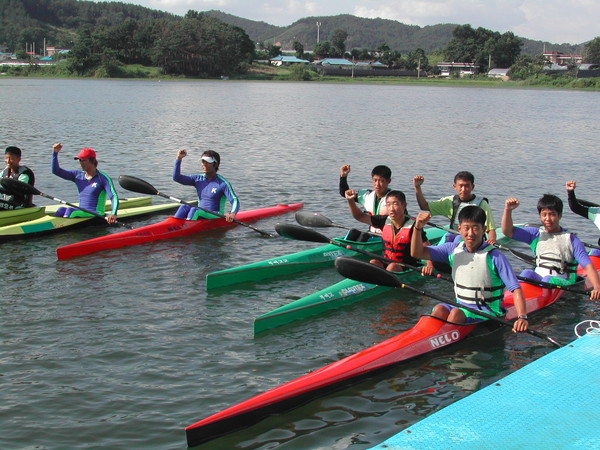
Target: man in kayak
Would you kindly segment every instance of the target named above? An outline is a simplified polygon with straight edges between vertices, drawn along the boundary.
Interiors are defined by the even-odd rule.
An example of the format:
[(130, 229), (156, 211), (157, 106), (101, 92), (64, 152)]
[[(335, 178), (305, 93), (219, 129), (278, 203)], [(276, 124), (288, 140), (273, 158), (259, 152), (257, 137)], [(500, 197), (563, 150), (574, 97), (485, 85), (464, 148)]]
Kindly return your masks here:
[[(382, 165), (378, 165), (372, 169), (371, 176), (373, 189), (364, 189), (356, 191), (354, 201), (363, 206), (368, 213), (373, 215), (386, 214), (386, 203), (385, 196), (390, 190), (388, 186), (391, 181), (391, 170), (388, 166)], [(350, 189), (347, 180), (347, 178), (351, 170), (351, 165), (342, 165), (340, 169), (339, 191), (341, 196), (345, 198), (345, 193)], [(370, 231), (379, 233), (382, 231), (375, 227), (370, 227)]]
[(226, 200), (231, 204), (231, 211), (225, 215), (227, 221), (232, 222), (240, 208), (239, 202), (229, 182), (223, 177), (217, 173), (220, 163), (220, 156), (216, 151), (210, 150), (202, 152), (201, 161), (203, 174), (191, 175), (189, 176), (181, 174), (181, 166), (182, 160), (187, 154), (186, 150), (178, 150), (177, 157), (174, 165), (173, 174), (173, 180), (181, 184), (186, 185), (195, 186), (198, 197), (198, 208), (187, 205), (181, 205), (174, 216), (181, 219), (196, 220), (203, 218), (213, 219), (215, 216), (206, 211), (213, 211), (223, 214)]
[(416, 175), (413, 179), (413, 183), (418, 204), (421, 210), (429, 211), (432, 216), (441, 215), (450, 219), (450, 228), (457, 230), (457, 220), (458, 215), (463, 208), (468, 205), (473, 205), (481, 207), (486, 212), (486, 221), (485, 230), (487, 233), (487, 242), (493, 245), (496, 240), (495, 222), (487, 199), (483, 197), (478, 197), (472, 193), (475, 186), (474, 181), (474, 175), (467, 171), (462, 171), (455, 174), (453, 187), (456, 192), (456, 195), (444, 197), (436, 201), (428, 202), (423, 194), (421, 185), (425, 182), (423, 175)]
[[(518, 316), (513, 325), (513, 331), (522, 332), (528, 329), (527, 313), (523, 292), (508, 260), (500, 251), (484, 240), (485, 235), (486, 213), (480, 206), (470, 205), (461, 209), (458, 215), (458, 228), (461, 238), (436, 246), (423, 246), (421, 233), (413, 233), (411, 243), (411, 253), (413, 257), (446, 263), (451, 265), (457, 306), (440, 303), (433, 308), (432, 316), (454, 323), (473, 323), (487, 320), (472, 312), (460, 307), (460, 305), (498, 316), (502, 316), (501, 303), (505, 289), (513, 293), (514, 303)], [(417, 217), (414, 226), (416, 230), (422, 230), (432, 215), (427, 212), (420, 212)]]
[[(34, 187), (35, 179), (33, 171), (27, 167), (20, 164), (22, 154), (21, 149), (15, 146), (8, 146), (5, 150), (5, 167), (0, 174), (0, 178), (11, 178), (28, 184)], [(24, 208), (33, 206), (32, 199), (32, 195), (14, 192), (8, 192), (0, 185), (0, 210), (10, 210)]]
[[(421, 262), (411, 256), (410, 251), (411, 236), (414, 230), (414, 222), (406, 214), (406, 198), (403, 192), (395, 190), (389, 191), (385, 197), (385, 203), (387, 215), (371, 215), (360, 210), (355, 201), (357, 193), (353, 190), (347, 190), (345, 194), (351, 213), (355, 219), (366, 224), (382, 230), (383, 252), (384, 257), (396, 261), (385, 264), (374, 258), (370, 262), (380, 267), (384, 267), (388, 270), (397, 272), (405, 270), (401, 263), (405, 263), (414, 266), (420, 266)], [(422, 276), (430, 276), (433, 271), (433, 265), (429, 260), (426, 265), (422, 267), (421, 272)], [(423, 245), (429, 245), (425, 232), (421, 230)]]
[[(571, 180), (566, 182), (566, 187), (568, 194), (568, 203), (571, 210), (575, 213), (594, 222), (598, 229), (600, 229), (600, 207), (596, 206), (587, 206), (582, 204), (576, 197), (575, 193), (576, 185), (576, 181)], [(592, 249), (589, 254), (592, 256), (600, 256), (600, 249)], [(598, 245), (600, 245), (600, 237), (598, 240)]]
[(513, 227), (512, 211), (520, 205), (517, 198), (506, 198), (502, 222), (502, 232), (508, 237), (529, 244), (536, 258), (536, 265), (535, 270), (527, 269), (522, 272), (521, 276), (558, 285), (568, 285), (574, 283), (576, 279), (577, 263), (584, 269), (590, 282), (592, 283), (593, 289), (590, 293), (590, 298), (596, 300), (600, 299), (600, 280), (597, 272), (589, 258), (583, 244), (577, 237), (560, 226), (559, 222), (562, 217), (563, 203), (561, 199), (554, 195), (544, 194), (537, 203), (537, 207), (542, 227)]
[[(63, 147), (61, 143), (54, 143), (51, 164), (51, 172), (60, 177), (75, 183), (79, 193), (79, 204), (82, 208), (105, 216), (105, 220), (110, 224), (114, 224), (117, 219), (117, 211), (119, 204), (119, 197), (109, 176), (97, 169), (98, 164), (96, 152), (90, 148), (83, 148), (74, 159), (79, 161), (82, 170), (67, 170), (60, 168), (58, 154)], [(54, 216), (71, 218), (80, 217), (90, 217), (90, 214), (78, 209), (70, 207), (59, 207)], [(111, 212), (105, 215), (105, 203), (107, 196), (111, 201)]]

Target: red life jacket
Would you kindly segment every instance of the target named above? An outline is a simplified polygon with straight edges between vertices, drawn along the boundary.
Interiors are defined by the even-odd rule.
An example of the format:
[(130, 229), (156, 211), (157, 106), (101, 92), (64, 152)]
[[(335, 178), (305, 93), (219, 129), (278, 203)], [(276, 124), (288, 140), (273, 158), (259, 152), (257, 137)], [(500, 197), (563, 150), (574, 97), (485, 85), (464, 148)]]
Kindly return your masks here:
[(394, 237), (393, 226), (388, 218), (388, 221), (383, 228), (382, 237), (385, 257), (398, 262), (412, 263), (414, 260), (410, 255), (410, 247), (412, 226), (414, 222), (410, 220), (407, 220)]

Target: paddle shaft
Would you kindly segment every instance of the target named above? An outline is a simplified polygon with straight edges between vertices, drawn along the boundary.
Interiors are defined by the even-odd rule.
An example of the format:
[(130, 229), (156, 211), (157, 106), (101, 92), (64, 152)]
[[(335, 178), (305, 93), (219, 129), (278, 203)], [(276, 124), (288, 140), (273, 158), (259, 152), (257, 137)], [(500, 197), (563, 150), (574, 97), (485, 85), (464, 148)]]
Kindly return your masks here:
[[(423, 267), (414, 266), (403, 262), (399, 262), (385, 257), (381, 255), (363, 250), (350, 245), (346, 245), (330, 239), (329, 243), (340, 247), (345, 248), (381, 261), (389, 263), (395, 263), (415, 271), (420, 271)], [(431, 276), (444, 280), (452, 282), (452, 280), (439, 274)]]
[[(480, 310), (470, 308), (453, 300), (449, 300), (435, 294), (414, 287), (401, 282), (394, 274), (379, 267), (347, 257), (339, 257), (336, 261), (336, 268), (341, 275), (358, 281), (390, 287), (400, 288), (404, 288), (412, 291), (432, 298), (446, 304), (462, 308), (482, 317), (495, 321), (512, 328), (514, 324), (504, 319)], [(527, 332), (535, 336), (546, 340), (559, 347), (563, 346), (552, 338), (542, 333), (528, 329)]]
[[(482, 317), (495, 321), (511, 328), (513, 327), (513, 324), (509, 321), (491, 314), (471, 308), (457, 302), (453, 302), (431, 293), (411, 286), (401, 282), (399, 287), (401, 287), (423, 295), (428, 296), (443, 303), (459, 307)], [(542, 333), (528, 328), (526, 332), (532, 335), (550, 342), (558, 347), (562, 347), (563, 345), (559, 343), (552, 338)]]
[(574, 288), (567, 286), (558, 285), (550, 283), (521, 276), (517, 276), (518, 279), (526, 283), (540, 287), (544, 288), (555, 289), (560, 289), (566, 291), (584, 295), (589, 296), (590, 294), (590, 290), (583, 290)]
[[(49, 199), (68, 206), (75, 208), (84, 212), (105, 220), (107, 216), (104, 216), (96, 212), (88, 210), (77, 205), (67, 202), (63, 200), (44, 193), (39, 191), (38, 190), (36, 194)], [(116, 220), (115, 224), (130, 229), (134, 229), (134, 227), (128, 224)]]

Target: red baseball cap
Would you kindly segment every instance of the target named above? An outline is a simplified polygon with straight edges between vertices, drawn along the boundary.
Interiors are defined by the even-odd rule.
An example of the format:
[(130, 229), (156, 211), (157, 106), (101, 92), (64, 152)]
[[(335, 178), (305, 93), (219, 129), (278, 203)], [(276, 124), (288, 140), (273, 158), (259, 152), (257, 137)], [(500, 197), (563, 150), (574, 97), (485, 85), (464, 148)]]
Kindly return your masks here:
[(74, 159), (77, 160), (83, 159), (96, 158), (96, 153), (93, 149), (89, 148), (83, 148)]

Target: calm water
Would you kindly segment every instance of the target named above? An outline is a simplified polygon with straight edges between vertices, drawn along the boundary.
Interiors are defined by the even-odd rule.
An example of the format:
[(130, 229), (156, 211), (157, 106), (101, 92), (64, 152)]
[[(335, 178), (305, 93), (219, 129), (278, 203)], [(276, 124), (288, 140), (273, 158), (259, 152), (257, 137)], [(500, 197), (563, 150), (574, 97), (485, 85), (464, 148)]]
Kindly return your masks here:
[[(516, 221), (536, 220), (535, 201), (544, 191), (564, 196), (564, 181), (576, 178), (580, 197), (599, 202), (597, 155), (600, 94), (596, 92), (429, 87), (233, 82), (155, 82), (0, 79), (2, 147), (18, 144), (24, 151), (23, 162), (35, 171), (39, 190), (70, 201), (77, 199), (73, 185), (50, 174), (51, 144), (63, 142), (61, 163), (66, 169), (78, 167), (72, 157), (84, 145), (97, 149), (101, 168), (114, 177), (124, 173), (144, 178), (165, 193), (192, 200), (192, 190), (169, 180), (176, 150), (186, 147), (191, 155), (183, 163), (184, 173), (198, 172), (200, 151), (211, 148), (222, 153), (221, 173), (233, 183), (244, 209), (298, 201), (340, 223), (353, 224), (337, 191), (338, 169), (342, 163), (352, 164), (351, 187), (368, 186), (371, 167), (387, 163), (393, 170), (393, 186), (409, 193), (409, 209), (417, 211), (410, 184), (413, 174), (424, 174), (428, 199), (450, 194), (453, 175), (464, 168), (476, 174), (476, 192), (487, 195), (499, 224), (504, 198), (518, 195), (523, 205), (515, 214)], [(135, 247), (57, 262), (55, 247), (120, 230), (92, 228), (44, 238), (2, 244), (2, 299), (0, 303), (0, 448), (185, 448), (184, 427), (237, 402), (362, 349), (406, 329), (434, 304), (430, 299), (398, 291), (253, 338), (252, 320), (261, 314), (341, 279), (332, 269), (207, 295), (204, 278), (209, 272), (308, 248), (314, 244), (263, 238), (245, 227)], [(531, 336), (501, 332), (429, 355), (212, 443), (207, 448), (310, 448), (363, 449), (378, 443), (407, 426), (549, 352), (551, 347)], [(599, 316), (599, 305), (568, 294), (558, 305), (536, 314), (530, 326), (559, 339), (570, 342), (576, 322)], [(590, 243), (597, 240), (594, 224), (566, 212), (563, 222)], [(442, 281), (430, 280), (421, 284), (442, 295), (451, 291)], [(269, 231), (278, 221), (294, 221), (290, 214), (256, 223)], [(161, 220), (155, 217), (136, 223), (141, 225)]]

